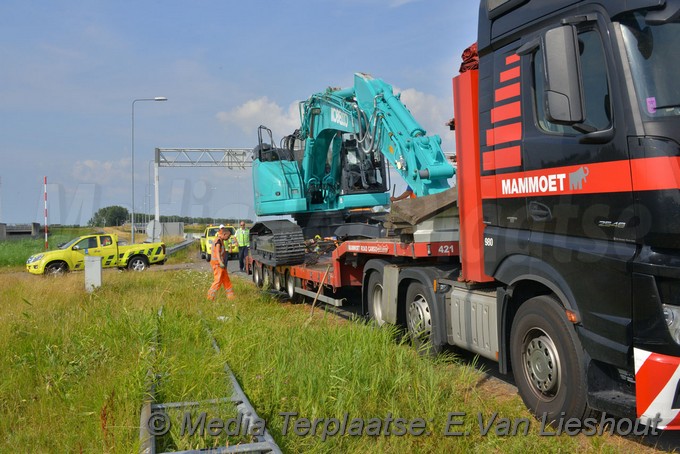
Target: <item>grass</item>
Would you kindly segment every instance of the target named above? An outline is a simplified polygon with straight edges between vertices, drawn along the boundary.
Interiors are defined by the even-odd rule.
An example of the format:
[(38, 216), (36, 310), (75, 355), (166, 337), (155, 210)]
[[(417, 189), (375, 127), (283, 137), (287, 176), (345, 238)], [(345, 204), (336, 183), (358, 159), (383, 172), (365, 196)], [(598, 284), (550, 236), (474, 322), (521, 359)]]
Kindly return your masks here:
[[(339, 319), (318, 309), (310, 319), (310, 306), (286, 304), (256, 290), (250, 282), (233, 277), (237, 300), (227, 301), (223, 292), (215, 303), (206, 303), (205, 293), (212, 279), (208, 272), (166, 271), (158, 272), (105, 274), (103, 287), (88, 295), (84, 290), (82, 274), (71, 274), (57, 279), (23, 275), (14, 279), (0, 279), (0, 428), (0, 452), (10, 452), (29, 447), (32, 452), (95, 452), (126, 453), (139, 451), (140, 406), (147, 393), (147, 370), (152, 369), (157, 374), (156, 393), (160, 402), (204, 401), (232, 395), (222, 366), (228, 362), (256, 410), (284, 452), (515, 452), (536, 451), (559, 452), (621, 452), (620, 437), (540, 437), (539, 422), (531, 417), (516, 394), (490, 393), (482, 374), (469, 364), (463, 364), (450, 354), (433, 359), (421, 357), (403, 342), (395, 329), (377, 329), (370, 324)], [(350, 422), (355, 418), (422, 420), (428, 433), (392, 435), (329, 435), (346, 413)], [(177, 409), (172, 415), (173, 429), (158, 440), (160, 449), (195, 449), (242, 442), (248, 437), (182, 436), (177, 429), (181, 416)], [(493, 428), (486, 437), (479, 432), (478, 414), (488, 423), (494, 413), (507, 419), (528, 418), (530, 425), (529, 435), (499, 436)], [(231, 406), (197, 408), (223, 420), (234, 416)], [(444, 436), (451, 411), (466, 414), (452, 417), (462, 424), (450, 427), (450, 431), (469, 432), (468, 436)], [(218, 356), (211, 347), (205, 328), (210, 328), (222, 350)], [(322, 419), (315, 433), (301, 425), (306, 420)], [(640, 445), (629, 443), (625, 451), (645, 450)]]

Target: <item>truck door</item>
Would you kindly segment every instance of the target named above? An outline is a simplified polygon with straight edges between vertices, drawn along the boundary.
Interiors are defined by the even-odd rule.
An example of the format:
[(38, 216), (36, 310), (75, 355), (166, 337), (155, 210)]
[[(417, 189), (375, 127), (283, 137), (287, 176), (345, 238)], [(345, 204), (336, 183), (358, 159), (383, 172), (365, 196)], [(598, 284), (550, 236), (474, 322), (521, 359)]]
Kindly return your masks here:
[[(610, 43), (602, 37), (608, 35), (604, 23), (593, 15), (572, 27), (576, 33), (577, 67), (573, 73), (580, 78), (583, 112), (583, 120), (576, 124), (566, 124), (550, 113), (547, 97), (554, 95), (555, 78), (564, 77), (551, 60), (555, 58), (556, 48), (550, 49), (550, 32), (542, 31), (540, 43), (523, 61), (523, 71), (527, 76), (524, 80), (532, 85), (532, 90), (523, 90), (523, 122), (525, 130), (522, 146), (523, 173), (515, 176), (516, 180), (506, 184), (510, 191), (524, 193), (526, 197), (527, 220), (529, 229), (535, 232), (603, 240), (629, 241), (635, 239), (631, 177), (623, 115), (616, 115), (621, 112), (621, 100), (626, 98), (616, 91), (620, 85), (614, 82), (616, 73), (612, 55), (616, 55)], [(553, 31), (565, 26), (558, 25)]]
[(102, 267), (114, 267), (117, 263), (117, 244), (113, 240), (112, 236), (108, 235), (102, 235), (99, 237), (100, 247), (92, 251), (90, 255), (96, 255), (102, 257)]
[(97, 255), (98, 243), (96, 236), (91, 236), (83, 238), (75, 244), (72, 248), (72, 258), (74, 269), (78, 270), (82, 270), (84, 267), (84, 259), (85, 255)]

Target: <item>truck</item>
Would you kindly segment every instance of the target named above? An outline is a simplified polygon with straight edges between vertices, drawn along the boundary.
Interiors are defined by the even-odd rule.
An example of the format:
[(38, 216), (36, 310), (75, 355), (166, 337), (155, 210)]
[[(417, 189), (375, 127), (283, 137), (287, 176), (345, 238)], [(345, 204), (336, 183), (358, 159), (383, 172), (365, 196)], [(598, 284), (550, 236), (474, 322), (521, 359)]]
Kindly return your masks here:
[(128, 245), (120, 243), (117, 234), (105, 233), (80, 236), (64, 244), (60, 245), (58, 249), (47, 251), (32, 255), (27, 259), (26, 268), (29, 273), (39, 275), (43, 274), (56, 275), (71, 271), (84, 270), (85, 256), (95, 256), (102, 257), (102, 268), (112, 268), (127, 269), (137, 271), (143, 271), (152, 264), (164, 264), (166, 260), (166, 248), (163, 242), (134, 244)]
[(207, 225), (199, 240), (200, 242), (199, 249), (200, 259), (204, 259), (209, 262), (211, 259), (212, 246), (218, 231), (221, 226), (223, 226), (230, 230), (232, 235), (227, 246), (229, 257), (233, 257), (238, 256), (239, 248), (234, 235), (236, 230), (232, 225)]
[[(380, 325), (387, 323), (403, 326), (416, 346), (431, 354), (451, 345), (496, 362), (501, 373), (512, 375), (523, 402), (537, 416), (551, 422), (586, 418), (596, 412), (628, 418), (665, 430), (680, 430), (680, 142), (680, 97), (675, 79), (680, 60), (671, 57), (680, 42), (680, 0), (480, 0), (477, 42), (464, 53), (464, 63), (452, 80), (458, 187), (392, 205), (393, 227), (385, 236), (370, 238), (329, 238), (335, 243), (331, 252), (308, 261), (305, 254), (278, 254), (277, 243), (269, 241), (278, 231), (290, 236), (289, 242), (310, 242), (292, 228), (264, 222), (251, 228), (251, 267), (255, 283), (283, 290), (292, 298), (311, 296), (331, 304), (344, 304), (345, 291), (354, 289), (361, 299), (361, 310)], [(259, 256), (255, 252), (260, 235), (265, 239)], [(431, 213), (417, 212), (423, 205), (431, 205)]]

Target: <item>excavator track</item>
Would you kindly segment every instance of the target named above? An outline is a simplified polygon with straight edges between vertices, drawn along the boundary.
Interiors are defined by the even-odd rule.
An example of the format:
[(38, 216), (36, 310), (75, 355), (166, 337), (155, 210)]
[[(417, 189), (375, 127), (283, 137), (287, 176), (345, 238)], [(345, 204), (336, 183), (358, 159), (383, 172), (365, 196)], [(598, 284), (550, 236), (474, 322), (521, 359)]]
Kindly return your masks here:
[(251, 239), (251, 255), (253, 259), (270, 266), (293, 265), (304, 263), (305, 259), (305, 244), (302, 229), (297, 225), (287, 220), (276, 220), (257, 223), (250, 229)]

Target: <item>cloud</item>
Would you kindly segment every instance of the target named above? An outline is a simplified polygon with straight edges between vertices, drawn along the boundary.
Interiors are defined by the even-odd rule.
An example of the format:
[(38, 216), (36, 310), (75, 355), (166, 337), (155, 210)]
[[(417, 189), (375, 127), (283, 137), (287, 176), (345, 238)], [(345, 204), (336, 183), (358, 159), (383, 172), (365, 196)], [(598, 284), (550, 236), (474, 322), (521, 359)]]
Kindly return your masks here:
[(275, 143), (282, 137), (291, 133), (300, 126), (298, 101), (291, 103), (286, 110), (266, 97), (261, 98), (250, 100), (230, 111), (224, 112), (217, 112), (216, 117), (222, 123), (228, 125), (235, 125), (247, 134), (253, 134), (261, 124), (266, 126), (272, 130)]
[[(300, 127), (298, 106), (298, 102), (292, 102), (286, 110), (266, 97), (250, 100), (230, 111), (217, 113), (217, 119), (223, 124), (236, 126), (246, 133), (251, 134), (256, 131), (259, 125), (265, 125), (273, 131), (274, 143), (278, 144), (279, 139)], [(442, 139), (442, 149), (447, 153), (452, 153), (455, 149), (453, 134), (445, 124), (452, 116), (452, 108), (448, 99), (441, 99), (433, 95), (422, 92), (412, 88), (401, 91), (395, 87), (393, 92), (397, 93), (401, 92), (401, 99), (418, 123), (427, 131), (428, 135), (438, 134)]]
[(96, 183), (105, 185), (110, 184), (120, 183), (120, 181), (128, 181), (130, 177), (130, 159), (126, 158), (118, 161), (109, 161), (93, 160), (89, 159), (75, 162), (71, 171), (71, 175), (76, 183)]
[[(453, 132), (444, 124), (453, 116), (451, 102), (447, 99), (441, 99), (435, 96), (421, 92), (415, 89), (410, 88), (401, 91), (401, 100), (406, 106), (416, 120), (426, 130), (428, 135), (438, 134), (442, 139), (442, 148), (445, 153), (452, 153), (455, 149)], [(395, 87), (395, 93), (399, 92)]]

